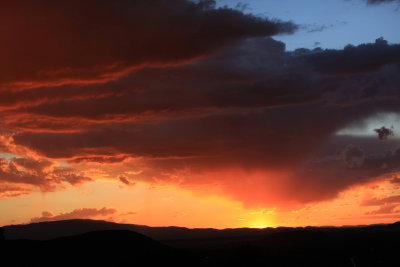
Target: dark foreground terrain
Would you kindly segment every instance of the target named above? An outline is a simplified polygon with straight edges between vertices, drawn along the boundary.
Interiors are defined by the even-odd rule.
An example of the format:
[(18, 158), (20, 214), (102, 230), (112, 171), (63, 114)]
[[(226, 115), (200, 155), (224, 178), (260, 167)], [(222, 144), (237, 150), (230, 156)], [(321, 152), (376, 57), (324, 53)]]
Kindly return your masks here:
[(400, 266), (400, 223), (359, 227), (343, 227), (339, 228), (327, 227), (319, 228), (313, 227), (299, 228), (235, 229), (218, 230), (212, 229), (191, 229), (175, 227), (153, 227), (86, 220), (73, 220), (69, 221), (50, 222), (3, 227), (5, 240), (0, 239), (1, 247), (0, 253), (1, 261), (0, 266), (335, 266), (359, 267), (364, 266)]

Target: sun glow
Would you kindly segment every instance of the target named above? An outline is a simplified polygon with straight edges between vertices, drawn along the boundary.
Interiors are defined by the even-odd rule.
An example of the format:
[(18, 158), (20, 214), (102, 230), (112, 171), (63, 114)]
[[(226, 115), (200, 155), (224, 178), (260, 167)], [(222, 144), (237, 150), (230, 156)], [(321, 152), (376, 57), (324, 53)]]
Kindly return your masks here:
[(257, 221), (253, 223), (250, 226), (250, 228), (256, 228), (261, 229), (269, 227), (271, 227), (271, 225), (264, 221)]

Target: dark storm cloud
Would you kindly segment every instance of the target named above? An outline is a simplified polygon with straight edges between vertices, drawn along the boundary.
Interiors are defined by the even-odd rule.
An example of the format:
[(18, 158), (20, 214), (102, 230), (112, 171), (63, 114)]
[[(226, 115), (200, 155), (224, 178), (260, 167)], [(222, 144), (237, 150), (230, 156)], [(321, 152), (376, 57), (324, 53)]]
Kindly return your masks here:
[[(138, 120), (198, 113), (203, 114), (205, 110), (211, 111), (215, 109), (271, 107), (328, 101), (337, 104), (354, 104), (354, 101), (362, 101), (375, 98), (397, 98), (396, 85), (400, 83), (396, 74), (399, 68), (392, 66), (384, 72), (368, 75), (359, 74), (346, 77), (321, 77), (313, 71), (318, 66), (311, 66), (307, 57), (285, 52), (283, 43), (269, 39), (247, 39), (227, 48), (213, 57), (177, 67), (143, 69), (119, 80), (99, 85), (75, 85), (52, 88), (46, 87), (28, 91), (29, 95), (25, 96), (23, 92), (7, 93), (14, 96), (4, 96), (3, 108), (10, 109), (10, 103), (14, 103), (10, 110), (3, 112), (4, 124), (33, 130), (50, 129), (56, 131), (64, 129), (77, 130), (86, 122), (76, 118), (101, 121), (132, 119)], [(321, 59), (326, 57), (325, 51), (315, 52)], [(338, 60), (338, 66), (347, 64)]]
[(79, 83), (85, 83), (85, 79), (111, 79), (115, 76), (120, 76), (122, 71), (127, 68), (136, 68), (146, 65), (158, 65), (162, 66), (183, 62), (208, 55), (235, 41), (248, 37), (265, 36), (294, 32), (297, 26), (289, 22), (274, 21), (244, 14), (239, 11), (227, 8), (214, 9), (214, 1), (206, 1), (194, 2), (186, 0), (130, 0), (122, 0), (56, 1), (42, 0), (36, 1), (20, 0), (18, 1), (3, 1), (0, 13), (0, 33), (3, 37), (0, 47), (0, 56), (4, 63), (0, 64), (0, 81), (5, 82), (15, 81), (17, 82), (28, 81), (34, 84), (39, 81), (55, 81), (62, 84), (75, 80)]
[(363, 44), (356, 46), (348, 45), (342, 50), (337, 50), (331, 49), (323, 50), (319, 49), (311, 50), (304, 49), (296, 51), (304, 61), (309, 63), (312, 68), (318, 73), (334, 75), (347, 74), (356, 74), (376, 71), (385, 66), (400, 63), (400, 44), (388, 44), (386, 40), (379, 38), (372, 44)]
[[(311, 66), (307, 57), (285, 52), (283, 43), (269, 39), (249, 39), (226, 49), (213, 57), (178, 67), (143, 69), (117, 81), (99, 85), (71, 87), (77, 94), (73, 99), (61, 98), (60, 93), (68, 90), (53, 88), (54, 94), (47, 88), (41, 104), (30, 104), (21, 98), (20, 105), (25, 106), (18, 109), (19, 115), (5, 116), (4, 121), (18, 127), (37, 127), (55, 129), (70, 128), (68, 121), (48, 119), (50, 113), (52, 117), (73, 118), (69, 124), (79, 124), (78, 118), (102, 121), (131, 118), (135, 120), (201, 113), (217, 109), (271, 107), (312, 103), (327, 101), (333, 104), (348, 104), (375, 99), (398, 98), (396, 86), (400, 81), (397, 77), (398, 67), (390, 66), (387, 70), (368, 75), (363, 74), (344, 76), (339, 79), (335, 77), (322, 77), (313, 71), (318, 66)], [(325, 51), (315, 52), (321, 59), (326, 57)], [(347, 62), (337, 62), (338, 69)], [(89, 97), (88, 92), (92, 94), (102, 97)], [(107, 88), (111, 94), (106, 95)], [(29, 123), (30, 118), (35, 122)]]
[[(277, 165), (297, 162), (300, 155), (309, 153), (322, 142), (332, 132), (339, 129), (345, 118), (337, 119), (338, 115), (344, 111), (316, 104), (308, 106), (297, 106), (284, 108), (235, 111), (205, 116), (141, 123), (133, 122), (96, 125), (86, 131), (73, 133), (46, 133), (24, 132), (14, 135), (14, 140), (17, 144), (27, 146), (47, 156), (58, 158), (80, 156), (78, 157), (89, 156), (95, 151), (100, 155), (106, 156), (110, 153), (129, 155), (137, 157), (141, 156), (152, 157), (186, 157), (215, 155), (226, 155), (222, 158), (230, 158), (229, 154), (235, 154), (240, 165), (241, 158), (245, 162), (254, 162), (261, 165)], [(247, 161), (242, 155), (255, 155)], [(310, 123), (321, 125), (316, 130)], [(307, 122), (308, 117), (313, 117), (312, 122)], [(324, 123), (329, 118), (330, 124)], [(352, 118), (346, 121), (351, 122)]]
[[(337, 193), (354, 184), (362, 184), (383, 174), (396, 170), (400, 165), (400, 159), (397, 152), (370, 155), (364, 156), (362, 149), (346, 149), (346, 162), (342, 158), (308, 164), (309, 160), (316, 157), (319, 150), (323, 147), (332, 132), (339, 129), (347, 115), (353, 112), (335, 108), (328, 112), (326, 107), (314, 108), (297, 107), (292, 109), (284, 108), (277, 110), (201, 118), (176, 120), (153, 124), (133, 125), (122, 124), (117, 132), (114, 127), (91, 132), (65, 134), (57, 133), (46, 134), (34, 133), (27, 133), (15, 136), (15, 142), (23, 145), (36, 144), (30, 148), (51, 157), (73, 157), (77, 155), (91, 154), (94, 150), (99, 154), (112, 153), (116, 155), (122, 153), (141, 158), (146, 170), (136, 177), (142, 180), (148, 180), (150, 176), (169, 180), (176, 173), (188, 183), (200, 183), (207, 182), (207, 173), (235, 167), (239, 169), (251, 171), (273, 171), (288, 170), (292, 173), (284, 191), (279, 197), (294, 201), (307, 202), (335, 197)], [(245, 175), (238, 173), (230, 178), (222, 177), (218, 178), (218, 182), (229, 184), (237, 179), (245, 179)], [(263, 181), (268, 181), (275, 177), (266, 174)], [(243, 194), (245, 188), (241, 187), (241, 192), (234, 193)], [(235, 196), (246, 202), (252, 201)], [(183, 173), (189, 169), (191, 174)], [(312, 124), (320, 125), (315, 129)], [(261, 197), (258, 203), (264, 203)], [(59, 147), (54, 149), (54, 143)]]
[[(35, 103), (31, 104), (23, 98), (15, 97), (21, 107), (18, 111), (44, 116), (50, 114), (54, 117), (82, 117), (87, 119), (104, 120), (115, 117), (121, 118), (142, 115), (152, 116), (160, 114), (195, 112), (199, 109), (261, 107), (294, 104), (299, 104), (318, 101), (320, 94), (317, 90), (318, 80), (312, 81), (309, 76), (301, 73), (295, 73), (285, 72), (286, 57), (283, 43), (268, 38), (246, 40), (237, 45), (231, 46), (213, 57), (180, 67), (158, 68), (151, 68), (138, 71), (129, 76), (105, 85), (77, 86), (69, 86), (72, 90), (53, 88), (54, 94), (49, 88), (45, 88), (42, 94), (42, 103)], [(18, 116), (12, 116), (13, 123), (18, 123)], [(76, 92), (75, 96), (67, 97), (68, 92)], [(28, 118), (22, 113), (25, 126)], [(38, 119), (34, 118), (36, 126), (43, 118)], [(106, 87), (111, 94), (106, 95)], [(52, 125), (58, 122), (51, 120)], [(92, 96), (85, 94), (90, 92)]]
[(365, 158), (365, 154), (364, 151), (357, 146), (350, 144), (342, 151), (342, 155), (344, 163), (350, 168), (357, 168), (361, 167), (363, 163)]
[[(310, 162), (299, 172), (295, 174), (292, 186), (293, 193), (299, 199), (303, 198), (304, 201), (313, 201), (316, 199), (329, 199), (338, 195), (336, 194), (352, 185), (361, 185), (370, 181), (376, 180), (380, 177), (400, 170), (400, 150), (392, 151), (390, 150), (385, 153), (366, 153), (359, 148), (353, 145), (348, 145), (345, 150), (349, 151), (354, 150), (354, 154), (362, 158), (362, 165), (356, 165), (358, 168), (353, 168), (354, 164), (360, 163), (351, 161), (351, 168), (349, 168), (348, 163), (332, 156), (321, 159), (317, 158)], [(368, 205), (379, 205), (387, 203), (393, 203), (399, 199), (396, 197), (378, 200), (374, 199), (363, 204)], [(302, 190), (297, 189), (300, 185), (308, 189)], [(374, 143), (372, 139), (367, 139), (364, 142)], [(364, 143), (367, 148), (369, 143)]]
[[(283, 43), (267, 38), (251, 38), (231, 45), (212, 56), (180, 66), (144, 68), (123, 78), (100, 85), (79, 85), (81, 92), (107, 92), (106, 88), (117, 89), (117, 94), (96, 98), (85, 96), (81, 98), (58, 100), (50, 95), (41, 103), (8, 110), (3, 123), (21, 130), (13, 134), (12, 139), (15, 145), (29, 148), (47, 157), (63, 159), (82, 164), (93, 162), (108, 164), (122, 164), (131, 157), (139, 159), (142, 172), (134, 177), (147, 181), (153, 177), (170, 180), (177, 175), (187, 183), (215, 182), (230, 185), (225, 189), (235, 198), (254, 205), (287, 200), (302, 202), (309, 202), (332, 198), (351, 185), (367, 183), (378, 176), (396, 170), (399, 161), (395, 152), (389, 157), (377, 154), (376, 149), (390, 145), (395, 149), (397, 145), (390, 142), (358, 142), (354, 139), (337, 146), (326, 154), (319, 156), (331, 139), (337, 139), (335, 132), (381, 112), (399, 112), (399, 68), (390, 57), (379, 59), (379, 68), (357, 68), (361, 63), (350, 66), (351, 71), (342, 71), (347, 59), (341, 55), (346, 49), (328, 53), (323, 50), (286, 52)], [(250, 201), (248, 196), (258, 183), (265, 184), (281, 180), (268, 172), (289, 171), (278, 197), (270, 198), (264, 190)], [(367, 51), (382, 51), (375, 53), (362, 53), (364, 62), (375, 62), (376, 55), (387, 49), (391, 54), (394, 46), (381, 41), (354, 48), (356, 52), (368, 47)], [(348, 149), (341, 159), (323, 160), (329, 155), (335, 157), (337, 150), (345, 148), (352, 143), (359, 149)], [(252, 172), (260, 172), (255, 182), (240, 186), (238, 181), (244, 180)], [(233, 166), (238, 169), (237, 173), (227, 176), (222, 174), (209, 178), (208, 174), (230, 170)], [(323, 68), (319, 69), (320, 64), (326, 64), (333, 75), (327, 75)], [(310, 53), (319, 60), (314, 61), (309, 58)], [(375, 147), (371, 149), (365, 145), (373, 143)]]

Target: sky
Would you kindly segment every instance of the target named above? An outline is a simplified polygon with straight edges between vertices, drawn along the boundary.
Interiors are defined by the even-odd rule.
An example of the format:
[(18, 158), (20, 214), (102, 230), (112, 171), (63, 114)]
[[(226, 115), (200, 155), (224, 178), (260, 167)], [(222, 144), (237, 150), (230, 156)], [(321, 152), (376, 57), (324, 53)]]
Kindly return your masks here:
[[(273, 1), (269, 0), (249, 0), (245, 1), (229, 0), (219, 0), (218, 6), (228, 6), (234, 8), (238, 8), (245, 13), (252, 13), (264, 17), (268, 17), (288, 21), (292, 21), (300, 26), (298, 30), (295, 34), (288, 35), (274, 36), (274, 39), (285, 42), (287, 50), (294, 50), (298, 48), (305, 48), (312, 49), (316, 47), (335, 49), (341, 49), (349, 44), (354, 45), (373, 42), (377, 38), (382, 37), (390, 43), (400, 43), (400, 37), (399, 31), (396, 26), (400, 24), (399, 7), (399, 1), (387, 1), (345, 0), (341, 1), (335, 0), (304, 0), (300, 1), (290, 0)], [(365, 4), (369, 2), (382, 2), (382, 4)]]
[(0, 185), (0, 225), (83, 218), (155, 226), (180, 226), (194, 228), (216, 228), (297, 226), (358, 225), (396, 222), (400, 219), (400, 44), (400, 1), (392, 0), (284, 0), (280, 1), (264, 0), (232, 1), (146, 0), (32, 1), (5, 1), (0, 13)]

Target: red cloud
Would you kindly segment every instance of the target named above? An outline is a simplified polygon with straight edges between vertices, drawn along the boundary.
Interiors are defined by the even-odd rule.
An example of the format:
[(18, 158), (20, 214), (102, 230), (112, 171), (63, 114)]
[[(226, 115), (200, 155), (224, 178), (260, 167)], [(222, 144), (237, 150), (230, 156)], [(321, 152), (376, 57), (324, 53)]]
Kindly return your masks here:
[(54, 162), (48, 161), (50, 160), (40, 159), (36, 160), (32, 158), (15, 158), (8, 162), (6, 159), (0, 159), (0, 183), (23, 184), (39, 187), (43, 191), (54, 191), (57, 185), (61, 185), (64, 181), (72, 185), (78, 185), (87, 182), (92, 181), (92, 179), (76, 172), (73, 168), (66, 168), (56, 167)]
[(0, 48), (0, 55), (7, 64), (0, 64), (0, 82), (16, 82), (23, 86), (33, 87), (79, 83), (80, 84), (97, 83), (112, 80), (145, 65), (155, 65), (162, 66), (184, 62), (212, 53), (239, 39), (258, 36), (269, 36), (284, 32), (293, 32), (297, 27), (291, 23), (285, 23), (259, 18), (226, 8), (216, 9), (212, 6), (185, 0), (155, 1), (140, 0), (132, 1), (117, 0), (113, 1), (100, 0), (83, 2), (78, 0), (50, 2), (41, 0), (37, 1), (20, 0), (4, 2), (0, 13), (1, 23), (8, 26), (0, 29), (0, 33), (3, 38)]
[(78, 157), (71, 160), (69, 160), (69, 162), (74, 163), (81, 163), (79, 164), (85, 163), (89, 163), (87, 162), (94, 163), (107, 164), (120, 163), (127, 159), (128, 157), (124, 155), (125, 156), (121, 156), (117, 155), (115, 156), (102, 156), (82, 157)]
[(379, 199), (375, 198), (366, 200), (361, 203), (361, 205), (366, 206), (376, 206), (387, 205), (396, 204), (400, 204), (400, 195), (396, 195), (388, 197)]
[(376, 210), (369, 212), (364, 213), (367, 215), (387, 214), (398, 213), (398, 210), (395, 209), (400, 205), (398, 204), (386, 204), (382, 206), (377, 210)]
[(24, 195), (28, 195), (30, 193), (30, 189), (24, 187), (6, 184), (0, 184), (0, 199), (2, 199), (14, 197), (19, 197)]
[(134, 186), (135, 184), (135, 183), (130, 181), (128, 177), (124, 175), (121, 175), (118, 177), (119, 181), (128, 186)]

